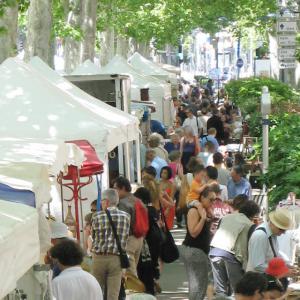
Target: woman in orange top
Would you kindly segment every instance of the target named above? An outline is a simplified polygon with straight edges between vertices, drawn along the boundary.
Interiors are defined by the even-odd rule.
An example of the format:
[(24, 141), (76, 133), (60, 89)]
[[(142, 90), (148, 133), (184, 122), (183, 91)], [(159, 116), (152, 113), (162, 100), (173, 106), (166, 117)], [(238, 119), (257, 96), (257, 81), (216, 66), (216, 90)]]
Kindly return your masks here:
[(166, 166), (161, 169), (160, 178), (160, 191), (162, 196), (161, 198), (162, 210), (165, 217), (167, 227), (169, 230), (173, 228), (175, 215), (175, 206), (174, 202), (175, 186), (171, 180), (172, 176), (172, 170), (170, 167)]

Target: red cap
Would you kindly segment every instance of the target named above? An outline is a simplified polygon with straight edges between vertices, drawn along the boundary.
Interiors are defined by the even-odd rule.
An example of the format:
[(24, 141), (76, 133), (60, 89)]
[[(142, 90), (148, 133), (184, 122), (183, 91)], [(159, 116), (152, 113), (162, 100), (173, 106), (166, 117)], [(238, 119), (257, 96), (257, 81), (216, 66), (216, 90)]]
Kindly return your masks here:
[(274, 257), (276, 258), (273, 258), (269, 261), (267, 269), (264, 272), (275, 277), (284, 277), (289, 271), (289, 269), (283, 259), (279, 257)]

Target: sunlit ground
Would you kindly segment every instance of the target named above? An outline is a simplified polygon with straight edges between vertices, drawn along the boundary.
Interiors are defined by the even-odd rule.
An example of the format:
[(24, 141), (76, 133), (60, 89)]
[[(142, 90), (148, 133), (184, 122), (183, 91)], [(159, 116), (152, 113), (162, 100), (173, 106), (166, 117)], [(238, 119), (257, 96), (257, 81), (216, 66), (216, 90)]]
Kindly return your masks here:
[[(179, 260), (171, 264), (164, 264), (163, 269), (161, 276), (160, 283), (162, 290), (162, 294), (157, 295), (157, 299), (173, 299), (188, 300), (188, 284), (185, 270), (183, 262)], [(176, 229), (172, 231), (172, 233), (174, 238), (177, 245), (180, 247), (185, 236), (185, 229)]]

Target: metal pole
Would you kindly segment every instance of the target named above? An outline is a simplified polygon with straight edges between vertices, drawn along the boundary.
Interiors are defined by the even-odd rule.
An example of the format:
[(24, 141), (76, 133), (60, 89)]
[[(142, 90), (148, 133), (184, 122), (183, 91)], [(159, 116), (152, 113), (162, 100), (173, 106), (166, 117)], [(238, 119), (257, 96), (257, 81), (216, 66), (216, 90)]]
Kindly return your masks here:
[(264, 174), (267, 172), (269, 164), (269, 116), (267, 115), (266, 114), (263, 118), (263, 172)]
[(219, 105), (219, 80), (220, 82), (219, 73), (219, 36), (217, 39), (217, 58), (216, 62), (217, 74), (218, 74), (217, 79), (217, 102)]
[(140, 145), (140, 137), (138, 137), (135, 142), (136, 150), (136, 165), (137, 179), (137, 183), (140, 184), (141, 184), (141, 159), (140, 150), (141, 152)]
[[(240, 57), (240, 43), (241, 39), (239, 35), (237, 49), (237, 56), (239, 60)], [(240, 77), (240, 67), (238, 67), (237, 74), (237, 79), (241, 78)]]
[[(266, 174), (268, 170), (269, 162), (269, 114), (271, 111), (271, 101), (269, 92), (268, 87), (264, 86), (262, 90), (261, 105), (262, 118), (263, 144), (263, 174)], [(268, 199), (267, 194), (268, 190), (266, 185), (264, 184), (263, 188), (264, 202), (264, 207), (267, 215), (268, 209)]]
[(125, 171), (126, 177), (130, 182), (131, 180), (130, 163), (130, 157), (129, 142), (127, 142), (129, 141), (125, 142), (124, 147), (125, 163)]

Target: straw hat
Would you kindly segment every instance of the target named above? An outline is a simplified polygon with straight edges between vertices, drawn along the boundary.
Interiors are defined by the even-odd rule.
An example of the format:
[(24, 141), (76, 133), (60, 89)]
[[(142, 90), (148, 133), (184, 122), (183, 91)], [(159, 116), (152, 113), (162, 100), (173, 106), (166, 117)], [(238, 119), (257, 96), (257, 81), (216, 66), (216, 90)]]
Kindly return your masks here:
[(269, 218), (272, 223), (277, 227), (280, 229), (285, 230), (287, 230), (291, 228), (292, 224), (292, 219), (290, 214), (288, 210), (280, 208), (279, 208), (269, 214)]
[(266, 268), (265, 273), (279, 278), (284, 277), (288, 274), (289, 270), (285, 262), (282, 258), (278, 257), (275, 257), (269, 261), (267, 269)]

